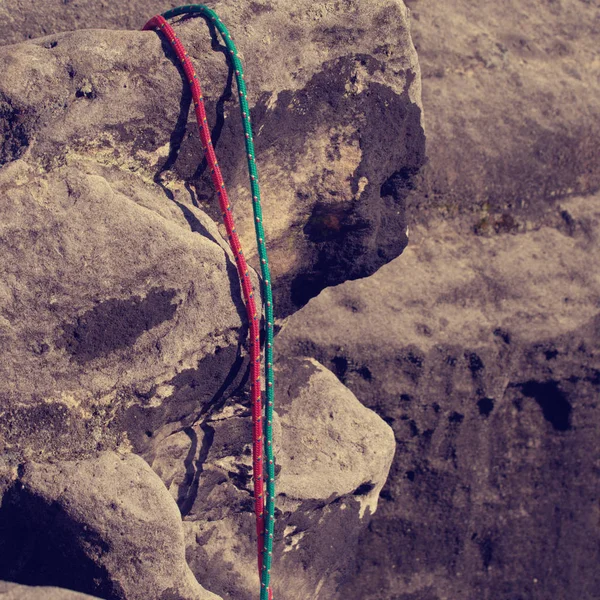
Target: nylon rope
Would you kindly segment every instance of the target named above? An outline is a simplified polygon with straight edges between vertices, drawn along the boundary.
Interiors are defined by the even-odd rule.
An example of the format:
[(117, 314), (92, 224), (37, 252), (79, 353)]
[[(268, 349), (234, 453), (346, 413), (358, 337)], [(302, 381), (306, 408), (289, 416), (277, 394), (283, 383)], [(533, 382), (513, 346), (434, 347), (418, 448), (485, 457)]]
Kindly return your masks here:
[[(272, 427), (274, 404), (273, 343), (273, 303), (270, 272), (265, 239), (259, 186), (247, 93), (240, 56), (229, 32), (216, 13), (206, 6), (197, 4), (178, 7), (150, 19), (143, 28), (165, 34), (174, 49), (187, 77), (190, 86), (203, 149), (210, 168), (211, 177), (218, 196), (220, 207), (242, 286), (250, 328), (251, 389), (253, 430), (253, 470), (258, 562), (261, 583), (260, 600), (272, 600), (272, 591), (270, 583), (275, 515), (275, 471)], [(254, 295), (248, 269), (236, 231), (228, 196), (212, 143), (200, 84), (187, 52), (166, 20), (177, 16), (194, 13), (210, 19), (222, 37), (234, 66), (245, 138), (245, 142), (252, 201), (255, 231), (261, 270), (266, 325), (265, 358), (266, 402), (264, 432), (263, 427), (260, 381), (260, 349), (259, 318), (254, 300)], [(264, 498), (263, 465), (263, 444), (267, 462), (266, 503)]]

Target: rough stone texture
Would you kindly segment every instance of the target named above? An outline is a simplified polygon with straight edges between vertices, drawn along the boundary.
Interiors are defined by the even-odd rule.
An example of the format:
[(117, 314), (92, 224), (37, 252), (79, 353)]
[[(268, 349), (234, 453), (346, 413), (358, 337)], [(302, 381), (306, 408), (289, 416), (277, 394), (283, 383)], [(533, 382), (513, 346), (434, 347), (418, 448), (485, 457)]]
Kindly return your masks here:
[(506, 0), (502, 2), (467, 0), (407, 0), (411, 11), (411, 28), (423, 75), (423, 100), (426, 123), (428, 162), (407, 205), (407, 218), (412, 222), (460, 214), (466, 223), (481, 233), (512, 230), (522, 231), (540, 223), (562, 197), (590, 194), (600, 187), (600, 114), (599, 5), (597, 0)]
[(277, 486), (287, 502), (313, 499), (324, 501), (334, 496), (339, 497), (353, 493), (361, 504), (360, 518), (368, 508), (371, 514), (375, 512), (378, 497), (391, 465), (395, 447), (392, 430), (373, 412), (365, 408), (348, 389), (342, 386), (334, 375), (313, 359), (284, 361), (277, 369), (277, 387), (280, 397), (278, 413), (282, 431), (278, 446), (281, 471)]
[[(598, 573), (597, 447), (599, 386), (598, 197), (580, 197), (599, 188), (598, 5), (594, 0), (480, 2), (408, 0), (423, 68), (429, 163), (422, 171), (424, 137), (420, 128), (419, 77), (402, 4), (391, 2), (214, 3), (238, 41), (247, 69), (259, 164), (276, 265), (275, 278), (279, 316), (290, 314), (324, 286), (371, 272), (402, 252), (406, 219), (414, 223), (413, 248), (371, 278), (326, 291), (288, 322), (279, 340), (299, 356), (315, 356), (392, 425), (400, 448), (356, 564), (358, 578), (347, 582), (348, 560), (356, 547), (360, 509), (375, 492), (366, 480), (348, 494), (353, 482), (323, 475), (311, 496), (301, 500), (279, 496), (281, 564), (281, 597), (295, 589), (299, 597), (393, 600), (494, 599), (503, 600), (594, 600), (600, 596)], [(184, 128), (190, 101), (159, 43), (139, 33), (87, 32), (52, 36), (30, 45), (3, 50), (0, 115), (1, 161), (23, 157), (35, 170), (78, 165), (90, 160), (160, 184), (184, 206), (201, 207), (218, 218), (204, 165), (198, 166), (198, 140), (193, 126)], [(227, 597), (256, 589), (249, 473), (247, 406), (215, 403), (207, 420), (163, 425), (138, 447), (164, 480), (186, 516), (188, 556), (194, 570)], [(222, 163), (235, 202), (249, 203), (239, 120), (227, 86), (223, 60), (195, 21), (178, 27), (200, 71)], [(128, 7), (79, 1), (60, 6), (55, 0), (33, 7), (13, 0), (14, 11), (0, 25), (15, 28), (4, 40), (80, 26), (138, 27), (161, 6), (131, 2)], [(182, 402), (192, 402), (203, 378), (187, 371), (180, 379)], [(251, 241), (251, 227), (235, 208), (245, 243)], [(322, 500), (332, 481), (340, 501)], [(241, 557), (241, 566), (225, 574), (221, 567)], [(280, 453), (289, 471), (292, 459)]]
[(117, 3), (106, 0), (47, 0), (37, 5), (29, 0), (7, 0), (0, 5), (0, 43), (7, 45), (52, 34), (86, 28), (100, 29), (139, 30), (151, 16), (161, 13), (170, 8), (170, 4), (160, 0), (129, 0), (125, 3)]
[[(221, 238), (211, 220), (193, 207), (171, 201), (135, 176), (89, 163), (61, 167), (43, 175), (21, 158), (1, 168), (0, 281), (0, 393), (2, 400), (0, 436), (4, 452), (15, 452), (24, 458), (71, 457), (121, 445), (142, 452), (156, 431), (168, 423), (185, 424), (207, 409), (241, 378), (243, 345), (246, 337), (245, 313), (234, 263), (215, 239)], [(192, 392), (201, 380), (202, 389)]]
[[(401, 253), (406, 243), (404, 201), (425, 159), (421, 120), (419, 67), (409, 33), (406, 7), (400, 0), (325, 2), (278, 2), (242, 4), (229, 0), (212, 4), (232, 32), (244, 62), (254, 129), (257, 163), (261, 177), (265, 225), (271, 248), (277, 314), (286, 316), (326, 286), (369, 274)], [(191, 98), (173, 61), (172, 52), (154, 32), (92, 31), (54, 35), (0, 50), (0, 66), (4, 74), (0, 87), (0, 124), (5, 140), (0, 155), (2, 163), (27, 153), (28, 160), (46, 169), (90, 158), (162, 183), (167, 193), (185, 189), (191, 200), (221, 220), (193, 121), (187, 124)], [(212, 45), (203, 19), (192, 19), (176, 28), (199, 72), (220, 164), (229, 189), (240, 234), (252, 263), (256, 262), (251, 203), (239, 109), (220, 45)], [(70, 15), (92, 13), (91, 24), (104, 13), (112, 26), (120, 9), (81, 2)], [(55, 24), (58, 8), (49, 2), (47, 28)], [(37, 14), (28, 31), (36, 32)]]
[[(485, 3), (460, 0), (441, 2), (409, 0), (411, 27), (423, 74), (423, 98), (429, 162), (419, 175), (406, 204), (412, 239), (404, 255), (369, 279), (328, 290), (288, 323), (283, 334), (300, 354), (315, 356), (335, 371), (365, 404), (372, 407), (394, 427), (399, 448), (378, 512), (364, 538), (357, 579), (346, 591), (347, 598), (410, 600), (497, 598), (501, 600), (599, 598), (597, 494), (597, 460), (599, 375), (598, 342), (598, 197), (580, 197), (598, 189), (600, 181), (599, 155), (598, 3), (574, 0)], [(440, 216), (452, 222), (442, 226)]]
[(314, 356), (329, 368), (364, 402), (393, 426), (398, 446), (389, 481), (382, 491), (379, 509), (362, 540), (356, 579), (344, 589), (345, 598), (390, 599), (496, 598), (500, 599), (597, 598), (600, 594), (597, 472), (600, 382), (600, 280), (597, 267), (600, 257), (600, 195), (565, 200), (545, 226), (520, 235), (476, 236), (462, 220), (418, 225), (404, 254), (369, 278), (327, 289), (289, 319), (279, 336), (279, 352)]
[[(288, 600), (311, 598), (315, 600), (338, 597), (337, 589), (351, 571), (358, 538), (376, 507), (378, 496), (388, 474), (395, 448), (393, 432), (377, 415), (360, 404), (354, 395), (342, 385), (334, 375), (314, 360), (299, 358), (276, 364), (276, 383), (278, 391), (278, 408), (274, 422), (277, 481), (277, 524), (274, 539), (274, 596)], [(251, 412), (242, 404), (230, 404), (202, 424), (166, 438), (155, 449), (152, 464), (179, 503), (184, 518), (190, 566), (198, 578), (223, 597), (250, 600), (258, 588), (251, 475)]]
[[(157, 485), (140, 457), (115, 455), (133, 450), (155, 468), (184, 515), (188, 561), (204, 585), (229, 597), (254, 598), (258, 585), (250, 471), (250, 413), (242, 387), (246, 384), (245, 319), (235, 267), (221, 237), (220, 216), (190, 110), (190, 95), (169, 46), (155, 32), (94, 30), (49, 36), (0, 49), (0, 246), (0, 345), (1, 543), (15, 552), (0, 574), (5, 580), (76, 589), (106, 598), (184, 599), (210, 597), (197, 584), (182, 557), (181, 521), (165, 488)], [(406, 8), (401, 1), (243, 4), (230, 1), (213, 4), (234, 35), (245, 63), (279, 316), (290, 314), (325, 286), (368, 274), (401, 253), (406, 243), (403, 202), (425, 158), (421, 118), (419, 67), (409, 34)], [(279, 493), (275, 592), (281, 598), (333, 598), (351, 567), (357, 540), (374, 509), (393, 457), (392, 431), (314, 360), (301, 359), (279, 365), (288, 392), (278, 403)], [(200, 18), (176, 26), (198, 70), (220, 163), (230, 191), (238, 229), (251, 262), (256, 260), (241, 120), (223, 50)], [(0, 7), (0, 27), (55, 30), (72, 25), (77, 14), (95, 27), (123, 10), (107, 3), (44, 3), (28, 18), (28, 7), (16, 1)]]
[(94, 597), (64, 589), (51, 587), (34, 587), (5, 582), (0, 582), (0, 598), (3, 600), (94, 600)]
[(179, 510), (160, 480), (142, 458), (132, 454), (121, 456), (112, 452), (105, 452), (92, 459), (46, 463), (28, 463), (20, 468), (11, 487), (5, 492), (0, 510), (0, 541), (3, 559), (0, 568), (0, 577), (16, 582), (64, 587), (95, 595), (108, 600), (165, 600), (173, 598), (180, 600), (218, 600), (218, 596), (208, 592), (197, 583), (185, 560), (184, 536)]

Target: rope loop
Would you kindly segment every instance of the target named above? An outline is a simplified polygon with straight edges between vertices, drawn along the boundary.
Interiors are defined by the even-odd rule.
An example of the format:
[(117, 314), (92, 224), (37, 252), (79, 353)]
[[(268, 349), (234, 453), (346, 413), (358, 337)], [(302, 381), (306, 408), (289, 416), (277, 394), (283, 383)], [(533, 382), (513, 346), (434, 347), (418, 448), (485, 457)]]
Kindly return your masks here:
[[(202, 146), (208, 163), (213, 184), (217, 194), (230, 245), (236, 260), (236, 264), (243, 291), (249, 325), (252, 411), (253, 427), (253, 471), (258, 563), (260, 582), (260, 600), (272, 600), (272, 590), (270, 581), (275, 517), (275, 471), (272, 427), (274, 407), (273, 340), (273, 302), (270, 273), (266, 245), (257, 169), (245, 78), (238, 51), (229, 32), (216, 13), (205, 5), (194, 4), (175, 8), (154, 17), (145, 24), (143, 30), (155, 30), (166, 37), (175, 51), (184, 71), (191, 90)], [(263, 409), (261, 400), (260, 369), (261, 352), (258, 315), (248, 268), (235, 227), (228, 196), (210, 136), (202, 92), (199, 80), (188, 54), (167, 20), (182, 15), (199, 15), (212, 22), (220, 34), (228, 50), (227, 57), (233, 62), (243, 125), (256, 238), (261, 270), (266, 329), (265, 354), (266, 405), (263, 425)], [(263, 451), (266, 456), (266, 465), (263, 460)], [(264, 482), (266, 469), (266, 496)]]

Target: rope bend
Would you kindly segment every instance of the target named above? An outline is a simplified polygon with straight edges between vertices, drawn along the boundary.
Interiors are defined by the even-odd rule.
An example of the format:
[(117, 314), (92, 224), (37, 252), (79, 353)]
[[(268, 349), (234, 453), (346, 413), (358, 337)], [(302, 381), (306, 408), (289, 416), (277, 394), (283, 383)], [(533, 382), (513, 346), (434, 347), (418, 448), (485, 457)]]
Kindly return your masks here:
[[(242, 66), (237, 49), (229, 32), (216, 13), (204, 5), (195, 4), (178, 7), (150, 19), (142, 30), (154, 30), (167, 36), (184, 70), (190, 86), (203, 149), (209, 165), (212, 181), (217, 193), (223, 218), (241, 282), (250, 328), (251, 386), (253, 429), (253, 472), (259, 572), (261, 583), (260, 600), (272, 600), (272, 590), (270, 584), (275, 514), (275, 471), (272, 428), (274, 399), (273, 348), (273, 303), (270, 273), (264, 233), (258, 178), (247, 93)], [(266, 323), (265, 362), (266, 396), (265, 422), (263, 431), (260, 379), (260, 319), (256, 309), (249, 271), (233, 221), (229, 199), (211, 140), (200, 84), (187, 52), (166, 20), (183, 14), (197, 14), (211, 20), (222, 37), (234, 66), (243, 122), (255, 228), (261, 271)], [(266, 504), (264, 499), (263, 464), (263, 446), (267, 461)]]

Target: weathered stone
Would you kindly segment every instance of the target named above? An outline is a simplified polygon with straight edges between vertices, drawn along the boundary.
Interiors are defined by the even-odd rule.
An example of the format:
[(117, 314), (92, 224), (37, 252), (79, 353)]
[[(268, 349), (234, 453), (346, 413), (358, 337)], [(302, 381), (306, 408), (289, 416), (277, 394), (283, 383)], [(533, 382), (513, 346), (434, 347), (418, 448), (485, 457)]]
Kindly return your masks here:
[[(355, 1), (314, 3), (307, 0), (244, 5), (228, 0), (212, 4), (229, 28), (243, 56), (255, 137), (255, 146), (263, 200), (264, 223), (271, 250), (277, 314), (289, 314), (326, 286), (367, 275), (401, 253), (406, 243), (403, 202), (425, 159), (421, 119), (419, 67), (409, 33), (406, 8), (400, 0), (367, 3)], [(6, 135), (0, 158), (3, 163), (21, 156), (46, 170), (88, 159), (135, 172), (149, 181), (161, 182), (167, 192), (183, 191), (220, 222), (220, 213), (194, 122), (188, 117), (191, 101), (168, 44), (154, 32), (90, 31), (60, 34), (0, 49), (0, 67), (5, 75), (0, 83), (0, 123)], [(227, 182), (239, 233), (252, 264), (257, 264), (243, 128), (221, 45), (213, 46), (202, 19), (193, 19), (175, 26), (199, 73), (219, 163)], [(107, 6), (109, 16), (117, 11)]]
[(596, 269), (600, 255), (600, 196), (561, 201), (559, 210), (569, 215), (570, 228), (556, 229), (556, 222), (520, 235), (502, 234), (491, 238), (475, 236), (460, 220), (417, 227), (404, 254), (369, 278), (327, 289), (289, 319), (277, 339), (280, 353), (314, 356), (336, 373), (343, 383), (393, 427), (398, 447), (389, 480), (381, 494), (380, 506), (361, 542), (356, 575), (340, 592), (345, 598), (365, 598), (376, 588), (379, 599), (446, 598), (594, 598), (600, 590), (597, 564), (600, 530), (596, 516), (597, 480), (598, 399), (600, 395), (600, 285)]
[(463, 214), (463, 221), (482, 235), (494, 235), (498, 232), (525, 230), (543, 222), (548, 212), (554, 212), (557, 201), (565, 197), (591, 194), (600, 187), (600, 84), (598, 55), (598, 2), (576, 0), (511, 0), (477, 5), (476, 19), (471, 0), (407, 0), (411, 11), (411, 28), (423, 75), (423, 100), (426, 123), (428, 163), (422, 171), (407, 204), (407, 220), (421, 222), (444, 215)]
[(0, 436), (5, 451), (40, 460), (47, 456), (76, 456), (124, 444), (143, 452), (155, 431), (166, 424), (193, 421), (198, 414), (227, 391), (227, 382), (233, 390), (243, 374), (241, 354), (246, 337), (246, 318), (234, 263), (221, 246), (209, 239), (211, 226), (215, 239), (220, 237), (208, 218), (192, 206), (182, 208), (134, 176), (88, 163), (77, 168), (64, 166), (44, 176), (20, 159), (1, 168), (0, 282), (0, 394), (2, 401)]
[(364, 516), (366, 509), (371, 514), (375, 512), (380, 491), (387, 477), (395, 449), (395, 443), (392, 430), (373, 412), (365, 408), (347, 388), (341, 386), (336, 376), (313, 359), (283, 361), (276, 371), (279, 394), (278, 413), (281, 429), (279, 444), (279, 464), (281, 468), (278, 489), (288, 502), (312, 500), (326, 501), (332, 497), (354, 496), (360, 504), (360, 519)]
[[(276, 365), (276, 384), (278, 391), (278, 407), (274, 423), (276, 464), (277, 520), (274, 544), (273, 591), (276, 596), (288, 599), (337, 597), (336, 588), (353, 566), (353, 556), (359, 536), (371, 514), (375, 511), (379, 494), (389, 471), (395, 448), (393, 432), (376, 414), (366, 408), (323, 366), (311, 359), (295, 359), (290, 361), (282, 360)], [(180, 481), (176, 491), (184, 518), (190, 567), (201, 581), (221, 595), (242, 600), (253, 598), (259, 584), (256, 563), (254, 508), (252, 492), (251, 421), (249, 410), (240, 404), (228, 406), (200, 426), (167, 438), (157, 447), (154, 464), (168, 486)], [(179, 472), (163, 468), (173, 463), (172, 458), (178, 459)]]
[(42, 586), (38, 587), (27, 586), (6, 582), (0, 582), (0, 598), (3, 600), (94, 600), (94, 597), (76, 592), (59, 588), (47, 587)]
[(0, 44), (13, 44), (27, 40), (61, 32), (67, 32), (83, 28), (98, 29), (139, 30), (150, 17), (165, 11), (167, 7), (162, 0), (130, 0), (126, 3), (117, 3), (104, 0), (97, 2), (82, 0), (74, 2), (67, 0), (45, 0), (43, 4), (39, 3), (37, 11), (27, 0), (8, 0), (0, 5)]
[(63, 587), (98, 596), (107, 600), (169, 600), (218, 600), (217, 596), (206, 591), (195, 580), (185, 561), (184, 535), (179, 510), (160, 480), (143, 459), (132, 454), (121, 456), (112, 452), (105, 452), (92, 459), (39, 464), (29, 463), (22, 465), (12, 487), (5, 493), (0, 511), (0, 544), (2, 551), (1, 578), (22, 583)]
[[(153, 465), (184, 513), (188, 556), (194, 571), (209, 587), (229, 596), (254, 598), (258, 584), (248, 445), (251, 438), (247, 406), (226, 402), (246, 384), (245, 317), (236, 271), (221, 236), (221, 216), (190, 111), (191, 97), (169, 44), (154, 32), (93, 30), (60, 34), (0, 49), (0, 217), (0, 360), (0, 414), (2, 525), (18, 548), (5, 579), (71, 587), (107, 598), (192, 598), (199, 590), (178, 552), (180, 526), (170, 517), (156, 523), (156, 536), (171, 526), (173, 546), (160, 565), (156, 554), (165, 548), (134, 528), (145, 509), (149, 520), (162, 518), (165, 491), (136, 488), (129, 479), (147, 477), (145, 465), (128, 456), (112, 470), (113, 450), (132, 450)], [(326, 286), (369, 274), (401, 253), (406, 243), (404, 201), (425, 159), (418, 62), (409, 36), (406, 7), (400, 0), (248, 4), (227, 0), (213, 5), (236, 39), (246, 71), (278, 316), (290, 314)], [(394, 445), (389, 428), (367, 410), (323, 367), (305, 358), (285, 366), (280, 386), (295, 385), (278, 405), (282, 413), (277, 422), (280, 479), (275, 590), (278, 596), (332, 598), (352, 563), (353, 552), (388, 472)], [(251, 264), (257, 266), (241, 120), (223, 48), (199, 18), (175, 26), (198, 70), (219, 162), (229, 189), (238, 230)], [(83, 0), (76, 7), (94, 26), (101, 14), (123, 14), (120, 7), (89, 5)], [(58, 8), (49, 1), (24, 26), (54, 27)], [(15, 0), (7, 21), (12, 27), (28, 12)], [(147, 574), (133, 558), (148, 552), (156, 568)], [(323, 455), (315, 457), (314, 436), (319, 438)]]
[[(407, 201), (407, 219), (414, 231), (405, 254), (367, 280), (325, 291), (289, 322), (278, 343), (288, 339), (299, 354), (315, 356), (337, 373), (363, 403), (375, 409), (395, 430), (399, 449), (376, 516), (363, 539), (357, 577), (344, 591), (347, 598), (369, 598), (375, 589), (382, 600), (440, 600), (444, 598), (587, 598), (600, 596), (597, 542), (596, 476), (592, 457), (597, 455), (599, 378), (598, 339), (598, 255), (597, 196), (577, 197), (597, 190), (600, 182), (597, 6), (576, 0), (479, 3), (475, 20), (473, 2), (408, 0), (413, 35), (423, 74), (423, 94), (429, 162), (418, 175)], [(452, 225), (439, 224), (440, 214)]]

